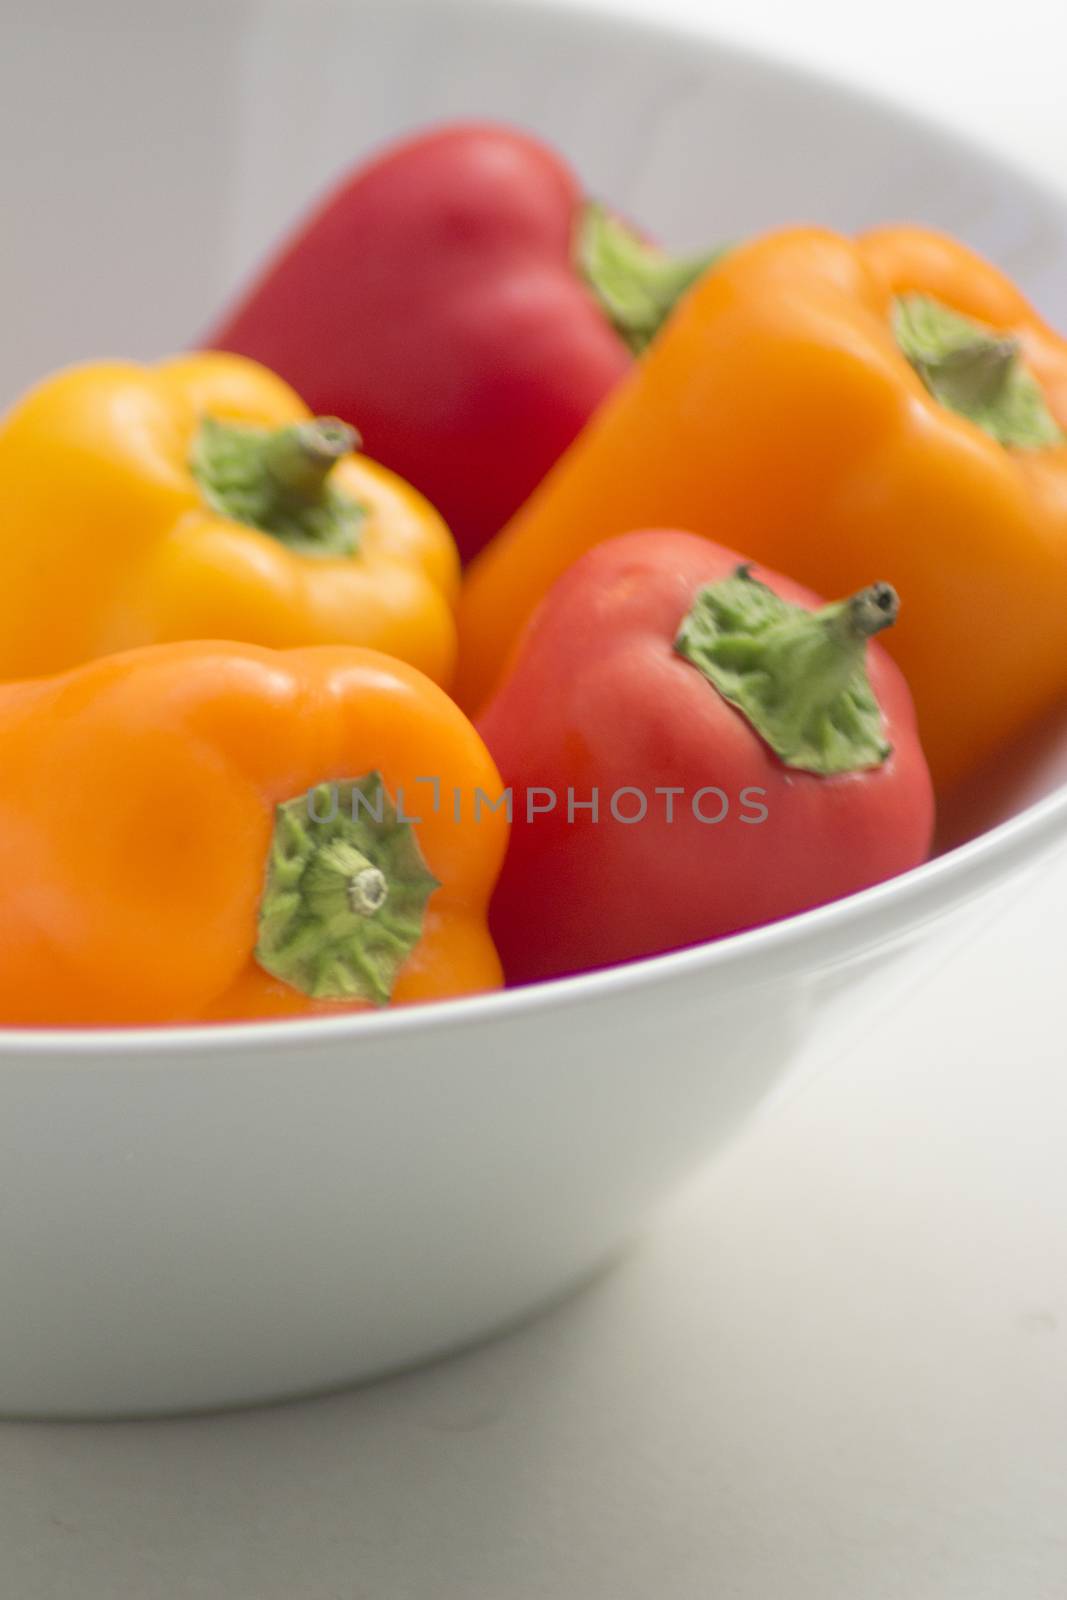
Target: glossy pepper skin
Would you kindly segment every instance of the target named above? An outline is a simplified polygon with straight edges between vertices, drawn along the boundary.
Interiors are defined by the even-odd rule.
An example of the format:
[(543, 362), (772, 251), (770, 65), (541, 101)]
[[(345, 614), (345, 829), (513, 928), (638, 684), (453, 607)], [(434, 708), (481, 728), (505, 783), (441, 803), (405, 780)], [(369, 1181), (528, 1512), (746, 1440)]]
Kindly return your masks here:
[[(486, 700), (525, 618), (554, 581), (585, 549), (641, 525), (677, 525), (714, 540), (726, 530), (735, 545), (823, 593), (845, 594), (876, 573), (899, 590), (902, 618), (885, 643), (908, 678), (930, 767), (942, 787), (959, 780), (1067, 692), (1067, 449), (1058, 430), (1067, 424), (1067, 348), (1000, 273), (951, 240), (918, 228), (893, 228), (852, 240), (809, 227), (772, 235), (736, 249), (694, 289), (639, 365), (520, 513), (470, 570), (461, 609), (460, 701), (471, 708)], [(1010, 447), (933, 395), (898, 343), (894, 312), (908, 296), (925, 296), (998, 336), (1001, 355), (1015, 351), (1042, 389), (1052, 425), (1041, 447)]]
[[(478, 736), (444, 693), (414, 669), (370, 651), (335, 646), (280, 652), (240, 644), (182, 643), (115, 655), (53, 678), (0, 686), (0, 1023), (7, 1025), (124, 1025), (306, 1016), (435, 999), (495, 988), (500, 967), (485, 924), (486, 906), (506, 843), (504, 812), (454, 816), (450, 788), (499, 790), (497, 774)], [(404, 910), (407, 948), (389, 994), (357, 992), (361, 972), (343, 943), (337, 963), (323, 965), (321, 993), (308, 992), (262, 966), (268, 871), (289, 830), (318, 842), (303, 801), (312, 790), (379, 773), (388, 796), (418, 821), (372, 846), (362, 866), (384, 906), (339, 928), (359, 956), (365, 931), (392, 907)], [(285, 902), (275, 895), (269, 933), (274, 966), (283, 965)], [(438, 776), (444, 797), (436, 812), (420, 776)], [(324, 857), (316, 893), (326, 895), (332, 884)], [(336, 926), (345, 923), (347, 899), (329, 910)], [(413, 869), (415, 904), (400, 903)], [(299, 899), (305, 880), (280, 886)], [(389, 864), (398, 842), (403, 848), (397, 873)], [(277, 808), (286, 805), (298, 815), (284, 820)]]
[[(915, 866), (929, 851), (933, 820), (932, 791), (904, 678), (878, 644), (867, 646), (869, 684), (882, 717), (876, 735), (891, 752), (880, 762), (824, 774), (786, 764), (733, 704), (674, 646), (681, 624), (706, 586), (761, 580), (780, 598), (809, 612), (821, 604), (808, 590), (761, 568), (738, 570), (739, 554), (685, 532), (657, 530), (634, 533), (602, 544), (572, 567), (537, 609), (509, 673), (478, 723), (513, 797), (513, 828), (505, 867), (492, 903), (491, 924), (509, 982), (519, 983), (631, 960), (726, 935), (825, 903)], [(787, 661), (787, 684), (796, 681), (796, 643)], [(817, 708), (813, 725), (821, 738), (825, 723)], [(597, 820), (588, 807), (597, 790)]]
[[(258, 359), (286, 378), (316, 412), (339, 415), (359, 428), (369, 453), (413, 483), (442, 511), (466, 560), (505, 524), (632, 363), (631, 346), (643, 320), (631, 300), (635, 273), (665, 308), (693, 274), (632, 244), (625, 265), (616, 258), (605, 299), (594, 292), (600, 273), (582, 266), (584, 199), (577, 177), (550, 147), (518, 130), (485, 121), (442, 126), (393, 146), (343, 180), (290, 239), (203, 343)], [(628, 281), (619, 299), (619, 267)]]
[[(454, 664), (458, 568), (454, 545), (440, 517), (413, 489), (376, 463), (346, 451), (344, 430), (326, 431), (339, 460), (322, 460), (323, 482), (275, 496), (280, 535), (237, 519), (207, 493), (193, 470), (206, 429), (240, 445), (317, 426), (293, 391), (266, 369), (239, 357), (205, 354), (173, 359), (153, 368), (114, 362), (69, 368), (31, 390), (0, 424), (0, 596), (0, 678), (52, 673), (113, 651), (190, 638), (233, 638), (277, 648), (344, 642), (379, 649), (416, 665), (437, 681), (448, 681)], [(317, 495), (330, 513), (340, 505), (351, 524), (351, 540), (321, 534)], [(257, 487), (247, 461), (248, 481), (222, 490), (250, 495)], [(307, 520), (308, 536), (301, 542), (291, 535)]]

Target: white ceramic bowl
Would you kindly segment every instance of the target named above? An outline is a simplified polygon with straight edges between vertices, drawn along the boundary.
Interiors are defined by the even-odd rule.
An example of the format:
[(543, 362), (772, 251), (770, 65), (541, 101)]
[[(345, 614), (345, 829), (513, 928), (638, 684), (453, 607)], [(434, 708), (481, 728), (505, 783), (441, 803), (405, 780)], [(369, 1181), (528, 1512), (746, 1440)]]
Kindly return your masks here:
[[(204, 1407), (313, 1390), (413, 1362), (506, 1325), (562, 1293), (612, 1256), (661, 1198), (754, 1112), (798, 1060), (841, 1040), (841, 1022), (888, 1001), (946, 937), (963, 937), (965, 904), (990, 907), (993, 888), (1039, 866), (1067, 835), (1067, 791), (1049, 795), (948, 857), (850, 900), (716, 945), (520, 992), (362, 1019), (213, 1029), (0, 1035), (0, 1412), (81, 1415)], [(154, 356), (191, 339), (260, 251), (320, 187), (373, 142), (434, 118), (473, 113), (511, 117), (559, 141), (589, 182), (679, 248), (797, 218), (852, 227), (901, 216), (952, 228), (1017, 274), (1047, 312), (1067, 317), (1067, 225), (1060, 205), (987, 155), (854, 93), (670, 30), (561, 9), (432, 0), (189, 0), (166, 8), (134, 0), (56, 0), (20, 21), (5, 15), (0, 63), (0, 148), (19, 152), (0, 168), (5, 235), (0, 271), (5, 320), (0, 386), (5, 396), (52, 366), (87, 355)]]

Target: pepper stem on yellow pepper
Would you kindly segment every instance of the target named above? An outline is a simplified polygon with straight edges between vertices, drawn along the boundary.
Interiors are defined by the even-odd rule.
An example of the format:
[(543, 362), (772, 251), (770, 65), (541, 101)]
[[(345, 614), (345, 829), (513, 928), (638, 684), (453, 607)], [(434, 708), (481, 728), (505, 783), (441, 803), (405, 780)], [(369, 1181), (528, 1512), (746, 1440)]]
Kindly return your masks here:
[(752, 575), (749, 564), (741, 564), (731, 576), (701, 590), (679, 629), (674, 645), (747, 720), (785, 765), (825, 776), (881, 765), (891, 753), (879, 705), (868, 680), (865, 657), (867, 640), (894, 622), (900, 605), (894, 588), (879, 582), (814, 612), (785, 601)]
[(189, 466), (208, 504), (218, 513), (275, 537), (290, 548), (307, 555), (334, 556), (352, 554), (357, 547), (363, 508), (332, 479), (333, 470), (340, 459), (360, 447), (359, 435), (354, 428), (336, 418), (313, 418), (273, 431), (244, 424), (225, 422), (205, 416), (195, 437)]
[(336, 418), (325, 417), (310, 419), (267, 435), (263, 448), (263, 465), (281, 494), (299, 502), (312, 503), (320, 498), (330, 474), (337, 462), (360, 447), (361, 441), (356, 429)]

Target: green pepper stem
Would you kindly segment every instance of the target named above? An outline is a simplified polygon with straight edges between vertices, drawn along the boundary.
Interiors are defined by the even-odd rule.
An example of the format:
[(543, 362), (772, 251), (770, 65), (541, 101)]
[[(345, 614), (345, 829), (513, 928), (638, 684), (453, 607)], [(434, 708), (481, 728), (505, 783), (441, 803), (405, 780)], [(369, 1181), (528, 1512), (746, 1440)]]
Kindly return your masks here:
[(320, 917), (327, 918), (344, 909), (366, 916), (374, 915), (385, 904), (389, 891), (388, 881), (383, 872), (364, 854), (345, 838), (337, 838), (321, 849), (308, 867), (305, 877), (305, 893), (308, 909)]
[(260, 908), (256, 959), (263, 969), (303, 993), (321, 999), (364, 1000), (377, 1005), (387, 1004), (402, 966), (421, 939), (425, 907), (438, 882), (425, 865), (413, 825), (400, 817), (377, 771), (320, 787), (278, 805)]
[(1061, 444), (1064, 438), (1039, 382), (1026, 365), (1021, 341), (1012, 334), (1006, 334), (959, 313), (931, 297), (913, 294), (899, 297), (893, 306), (893, 330), (899, 347), (932, 396), (951, 411), (971, 421), (1007, 448), (1038, 449)]
[(677, 258), (653, 247), (596, 202), (588, 202), (582, 212), (576, 244), (576, 257), (579, 270), (610, 322), (636, 355), (646, 348), (684, 294), (725, 253), (722, 248)]
[(267, 436), (263, 448), (262, 459), (264, 470), (282, 495), (305, 504), (321, 499), (326, 481), (337, 462), (358, 448), (360, 441), (356, 430), (339, 419), (326, 417), (314, 419), (281, 429)]
[(207, 503), (220, 514), (269, 534), (300, 554), (325, 557), (355, 554), (364, 511), (344, 487), (334, 482), (334, 469), (340, 460), (361, 445), (357, 431), (339, 419), (329, 417), (310, 419), (272, 431), (245, 424), (225, 422), (206, 416), (195, 437), (189, 464)]
[(761, 637), (762, 670), (772, 684), (779, 735), (791, 748), (802, 744), (806, 732), (830, 714), (859, 667), (863, 667), (867, 640), (894, 623), (900, 607), (895, 589), (885, 583), (877, 583), (812, 613), (799, 610), (771, 627)]
[(946, 353), (941, 357), (938, 375), (941, 398), (965, 415), (978, 408), (996, 405), (1004, 393), (1021, 354), (1019, 342), (1012, 338), (992, 338), (988, 340), (978, 339)]
[(900, 603), (893, 587), (879, 582), (814, 612), (786, 602), (753, 576), (747, 563), (726, 579), (701, 590), (681, 626), (674, 645), (746, 719), (785, 764), (822, 775), (858, 770), (882, 763), (889, 753), (880, 710), (867, 678), (865, 657), (867, 641), (896, 620)]
[(816, 617), (825, 617), (837, 610), (844, 610), (844, 634), (850, 640), (866, 640), (895, 623), (899, 613), (899, 598), (894, 588), (886, 582), (878, 582), (859, 591), (845, 601), (824, 608), (822, 612), (815, 613)]

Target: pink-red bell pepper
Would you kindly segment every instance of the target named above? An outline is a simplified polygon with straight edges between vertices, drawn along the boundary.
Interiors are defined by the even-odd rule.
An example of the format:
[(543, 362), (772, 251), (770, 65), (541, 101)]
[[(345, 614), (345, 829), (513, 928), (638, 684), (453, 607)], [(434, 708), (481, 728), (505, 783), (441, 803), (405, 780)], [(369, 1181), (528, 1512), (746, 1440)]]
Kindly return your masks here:
[(506, 864), (492, 904), (491, 923), (509, 982), (521, 982), (616, 963), (743, 930), (847, 895), (920, 863), (931, 847), (933, 793), (905, 680), (884, 649), (868, 640), (896, 618), (897, 596), (887, 584), (875, 584), (846, 600), (825, 607), (809, 590), (688, 532), (655, 531), (623, 535), (588, 552), (556, 583), (535, 614), (506, 678), (478, 725), (511, 793), (513, 826)]
[(450, 525), (465, 559), (473, 555), (525, 500), (629, 365), (710, 257), (675, 260), (652, 248), (601, 208), (586, 202), (577, 177), (551, 148), (520, 131), (484, 122), (443, 126), (397, 145), (348, 176), (296, 232), (204, 342), (254, 358), (286, 378), (315, 413), (335, 415), (358, 427), (369, 455), (402, 475), (432, 501)]

